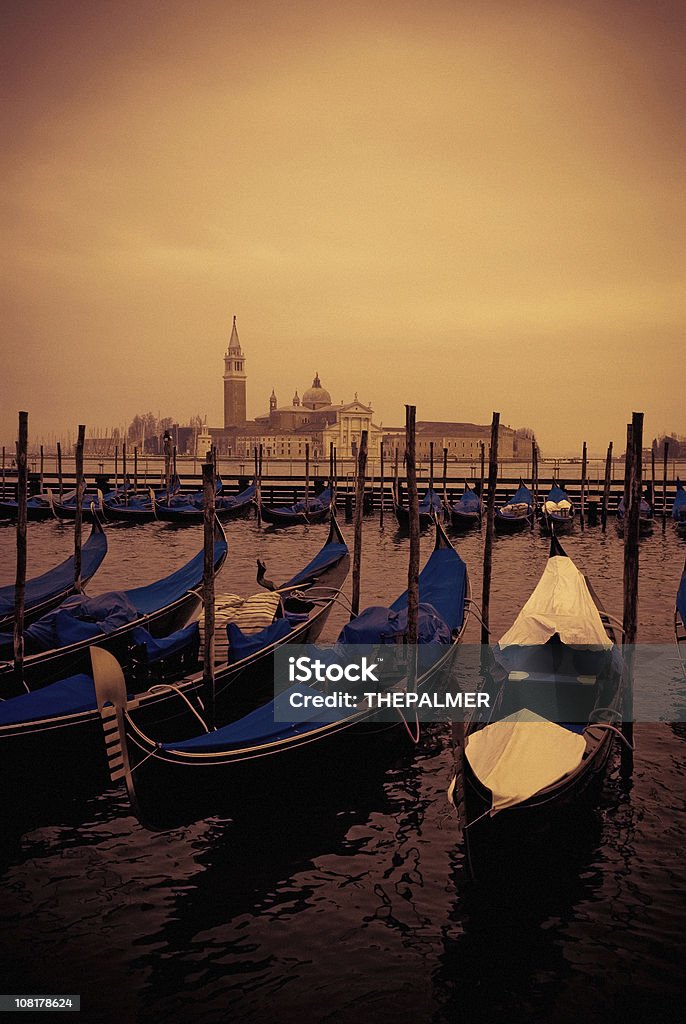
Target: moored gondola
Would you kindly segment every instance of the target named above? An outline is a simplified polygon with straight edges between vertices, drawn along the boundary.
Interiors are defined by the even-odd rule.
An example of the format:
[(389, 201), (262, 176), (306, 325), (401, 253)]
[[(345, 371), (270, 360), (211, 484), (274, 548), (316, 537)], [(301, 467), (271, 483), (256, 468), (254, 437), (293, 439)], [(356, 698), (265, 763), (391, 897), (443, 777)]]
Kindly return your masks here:
[[(89, 671), (89, 647), (99, 644), (125, 660), (132, 632), (142, 626), (155, 638), (163, 637), (180, 629), (188, 623), (201, 605), (202, 599), (199, 591), (203, 578), (204, 552), (200, 551), (194, 558), (173, 573), (151, 584), (122, 591), (113, 591), (90, 598), (83, 594), (71, 597), (28, 627), (24, 634), (25, 653), (22, 680), (16, 680), (13, 661), (13, 637), (7, 634), (0, 637), (0, 695), (4, 698), (26, 690), (33, 690), (74, 673)], [(215, 526), (214, 558), (216, 572), (220, 569), (226, 558), (228, 547), (221, 525), (217, 522)]]
[(458, 532), (480, 527), (482, 518), (482, 502), (478, 493), (465, 482), (464, 492), (458, 500), (447, 505), (446, 510), (447, 516), (452, 527)]
[(332, 507), (333, 497), (331, 488), (327, 487), (319, 495), (300, 500), (289, 506), (271, 506), (261, 503), (260, 508), (260, 513), (262, 520), (276, 526), (289, 526), (301, 524), (313, 524), (327, 521)]
[[(135, 808), (160, 808), (169, 798), (176, 804), (185, 785), (190, 798), (215, 781), (238, 802), (242, 789), (254, 800), (264, 784), (266, 794), (272, 794), (277, 783), (288, 785), (301, 771), (310, 776), (315, 769), (327, 771), (326, 765), (341, 765), (352, 751), (358, 771), (362, 768), (360, 739), (372, 742), (379, 737), (379, 723), (375, 721), (369, 737), (364, 735), (364, 726), (372, 724), (375, 712), (365, 701), (327, 723), (306, 712), (290, 721), (278, 721), (273, 699), (240, 718), (229, 711), (217, 719), (217, 729), (201, 731), (196, 727), (184, 736), (160, 743), (140, 721), (138, 706), (127, 705), (122, 684), (106, 676), (100, 701), (113, 761), (124, 766), (116, 775), (125, 779)], [(423, 690), (445, 665), (454, 647), (462, 638), (469, 610), (469, 587), (466, 567), (437, 521), (435, 548), (419, 578), (420, 623), (424, 614), (428, 632), (420, 632), (418, 690)], [(339, 644), (379, 643), (401, 641), (409, 598), (405, 592), (387, 609), (369, 608), (356, 617), (339, 637)], [(315, 696), (324, 692), (314, 685), (294, 689)], [(401, 718), (387, 728), (404, 726)], [(424, 662), (420, 652), (430, 652), (431, 656)], [(393, 687), (402, 689), (402, 678)]]
[(540, 521), (541, 529), (544, 533), (560, 535), (571, 531), (574, 527), (575, 515), (574, 506), (565, 489), (554, 480), (552, 485), (542, 504)]
[(533, 494), (521, 479), (520, 485), (517, 491), (508, 499), (504, 505), (495, 509), (494, 527), (497, 532), (506, 533), (515, 533), (520, 532), (532, 526), (535, 512)]
[[(74, 521), (76, 517), (76, 492), (71, 492), (59, 499), (52, 490), (48, 489), (52, 510), (57, 519), (69, 521)], [(92, 522), (94, 517), (102, 514), (103, 494), (99, 491), (85, 491), (81, 505), (83, 522)], [(111, 492), (107, 497), (112, 497), (115, 492)]]
[(484, 680), (484, 690), (490, 694), (490, 711), (456, 728), (456, 774), (449, 791), (462, 825), (465, 846), (471, 871), (476, 875), (496, 865), (506, 865), (508, 857), (517, 846), (537, 841), (541, 830), (553, 829), (559, 815), (578, 807), (592, 792), (592, 784), (601, 780), (622, 715), (623, 664), (609, 616), (605, 613), (589, 583), (553, 536), (549, 558), (539, 583), (512, 626), (492, 651), (492, 663)]
[[(26, 582), (25, 593), (24, 624), (28, 626), (75, 593), (74, 556), (71, 556), (52, 569)], [(81, 553), (81, 585), (85, 586), (99, 568), (107, 552), (107, 540), (99, 521), (95, 516), (89, 537), (83, 545)], [(0, 633), (10, 629), (14, 620), (15, 596), (15, 585), (0, 587)]]
[[(49, 495), (35, 495), (28, 498), (26, 507), (27, 521), (32, 522), (42, 522), (52, 518), (54, 516)], [(2, 500), (0, 503), (0, 520), (16, 520), (18, 515), (18, 502), (15, 500)]]
[[(644, 497), (640, 501), (639, 518), (639, 536), (647, 536), (652, 533), (654, 524), (654, 510), (652, 504)], [(623, 536), (625, 517), (625, 507), (624, 498), (621, 497), (617, 507), (616, 522), (618, 532)]]
[[(253, 598), (244, 604), (241, 630), (234, 622), (230, 627), (231, 644), (227, 661), (216, 666), (216, 685), (219, 709), (229, 700), (232, 707), (252, 706), (268, 698), (272, 686), (269, 662), (277, 646), (291, 642), (305, 643), (316, 641), (338, 596), (349, 567), (348, 549), (334, 517), (326, 543), (309, 563), (278, 588), (272, 589), (268, 625), (258, 632), (246, 633), (248, 617), (255, 626), (256, 606)], [(0, 702), (0, 746), (5, 764), (10, 754), (47, 748), (40, 743), (62, 744), (63, 749), (78, 753), (78, 761), (103, 751), (91, 662), (81, 672), (33, 691)], [(198, 626), (197, 622), (168, 637), (155, 640), (143, 629), (134, 630), (122, 661), (127, 692), (136, 699), (142, 721), (152, 721), (160, 732), (188, 728), (187, 716), (194, 720), (192, 708), (202, 709), (202, 672), (193, 672), (198, 652)], [(264, 566), (259, 562), (258, 581), (271, 590), (271, 585), (264, 578)]]
[(674, 622), (675, 638), (681, 666), (686, 676), (686, 561), (684, 567), (676, 597), (676, 604), (674, 618)]
[[(420, 529), (427, 529), (432, 523), (443, 512), (443, 505), (440, 497), (434, 489), (428, 489), (419, 505), (419, 521)], [(409, 510), (402, 502), (394, 480), (392, 491), (392, 499), (394, 512), (401, 530), (409, 530)]]
[(686, 491), (681, 480), (677, 477), (676, 484), (676, 491), (672, 507), (671, 517), (675, 524), (679, 533), (686, 535)]
[[(201, 493), (186, 497), (180, 494), (168, 502), (164, 499), (155, 498), (155, 515), (161, 521), (182, 525), (189, 525), (203, 522), (204, 512), (204, 499)], [(254, 483), (235, 496), (223, 496), (219, 493), (215, 500), (215, 514), (222, 523), (243, 515), (249, 511), (254, 504), (256, 491)]]

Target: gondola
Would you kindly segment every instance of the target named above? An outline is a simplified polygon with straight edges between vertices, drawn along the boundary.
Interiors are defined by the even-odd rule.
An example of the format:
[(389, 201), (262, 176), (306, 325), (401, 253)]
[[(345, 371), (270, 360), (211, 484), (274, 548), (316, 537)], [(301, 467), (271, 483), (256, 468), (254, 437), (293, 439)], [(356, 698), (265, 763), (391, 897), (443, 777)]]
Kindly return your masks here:
[(324, 522), (329, 516), (332, 506), (332, 490), (328, 486), (319, 495), (298, 501), (290, 506), (271, 506), (261, 503), (260, 508), (260, 514), (263, 521), (276, 526), (288, 526), (300, 524), (312, 524)]
[(686, 676), (686, 561), (684, 567), (676, 597), (676, 603), (674, 620), (675, 638), (681, 666)]
[[(644, 496), (640, 501), (639, 520), (639, 536), (646, 536), (652, 533), (654, 524), (654, 510), (652, 506)], [(625, 507), (624, 498), (622, 497), (617, 505), (616, 522), (617, 528), (619, 533), (623, 535), (625, 519)]]
[[(53, 512), (51, 502), (48, 495), (36, 495), (28, 498), (26, 507), (27, 521), (32, 522), (41, 522), (53, 518)], [(18, 515), (18, 502), (15, 500), (4, 500), (0, 502), (0, 520), (16, 520)]]
[[(201, 492), (187, 497), (180, 495), (168, 502), (164, 499), (155, 498), (154, 504), (156, 517), (161, 521), (173, 523), (179, 525), (187, 525), (201, 523), (204, 517), (204, 498)], [(225, 522), (245, 514), (254, 504), (256, 492), (255, 484), (253, 482), (250, 486), (235, 496), (217, 496), (215, 500), (215, 513), (220, 522)]]
[(676, 525), (679, 532), (686, 535), (686, 491), (681, 480), (677, 477), (676, 484), (676, 491), (673, 503), (671, 516)]
[(591, 785), (601, 779), (621, 722), (623, 667), (612, 624), (589, 583), (553, 536), (548, 560), (541, 579), (512, 626), (492, 651), (492, 663), (485, 677), (483, 689), (490, 694), (490, 710), (477, 713), (463, 726), (456, 726), (456, 774), (449, 791), (461, 821), (470, 870), (475, 875), (499, 862), (502, 867), (515, 849), (538, 840), (543, 829), (547, 845), (559, 815), (573, 812), (592, 792)]
[(557, 535), (570, 532), (574, 528), (575, 510), (567, 492), (554, 480), (551, 488), (542, 504), (540, 525), (543, 532), (549, 534), (553, 532)]
[[(443, 509), (442, 500), (434, 489), (428, 489), (419, 505), (419, 521), (420, 529), (428, 528), (434, 519), (440, 515)], [(392, 500), (395, 515), (401, 530), (409, 530), (409, 510), (402, 502), (394, 480), (392, 491)]]
[(151, 488), (141, 491), (133, 491), (127, 481), (127, 488), (113, 492), (101, 499), (102, 513), (107, 522), (135, 525), (145, 524), (157, 520), (155, 504), (155, 499), (166, 499), (173, 500), (180, 490), (180, 479), (176, 473), (171, 477), (169, 489), (163, 488), (156, 492)]
[[(259, 562), (258, 580), (274, 594), (273, 606), (283, 612), (264, 633), (249, 635), (234, 627), (229, 660), (217, 666), (216, 681), (220, 708), (227, 699), (235, 706), (266, 700), (273, 687), (269, 661), (275, 648), (285, 642), (312, 643), (318, 638), (347, 574), (350, 554), (334, 517), (326, 544), (305, 567), (274, 591), (264, 577), (264, 566)], [(202, 673), (197, 673), (198, 622), (158, 641), (141, 629), (134, 631), (123, 668), (127, 692), (136, 700), (140, 715), (160, 729), (188, 728), (189, 710), (202, 694)], [(27, 740), (49, 737), (79, 751), (79, 759), (86, 756), (84, 750), (104, 752), (91, 665), (84, 671), (31, 692), (0, 702), (0, 749), (6, 762), (9, 751), (26, 751)]]
[(532, 525), (535, 512), (533, 494), (521, 479), (520, 486), (514, 494), (505, 504), (495, 509), (494, 527), (497, 532), (506, 533), (513, 533), (520, 532)]
[[(25, 593), (24, 624), (28, 626), (50, 610), (61, 603), (75, 592), (74, 577), (74, 556), (71, 556), (50, 570), (26, 582)], [(99, 568), (107, 552), (107, 539), (96, 516), (93, 523), (90, 535), (82, 547), (81, 556), (81, 583), (84, 587)], [(14, 621), (15, 597), (15, 585), (0, 587), (0, 633), (11, 629)]]
[[(199, 590), (203, 582), (203, 550), (175, 572), (149, 585), (122, 591), (113, 591), (90, 598), (82, 594), (71, 597), (28, 627), (24, 632), (25, 654), (23, 669), (23, 682), (15, 678), (13, 659), (13, 637), (7, 634), (0, 637), (0, 696), (4, 698), (24, 689), (32, 690), (75, 673), (89, 670), (89, 647), (97, 643), (124, 659), (134, 630), (142, 626), (155, 638), (164, 637), (186, 625), (201, 606), (202, 600)], [(221, 525), (216, 522), (214, 548), (215, 568), (218, 572), (226, 558), (228, 547)]]
[[(54, 514), (57, 519), (69, 521), (74, 521), (76, 517), (76, 491), (71, 492), (59, 499), (52, 490), (48, 488), (48, 493)], [(101, 491), (86, 491), (83, 496), (82, 507), (82, 522), (92, 522), (95, 515), (102, 515), (102, 505), (104, 500), (112, 499), (114, 492), (110, 492), (104, 499)]]
[[(277, 721), (274, 699), (239, 717), (230, 713), (217, 718), (217, 728), (201, 732), (197, 726), (184, 736), (160, 743), (140, 724), (139, 707), (126, 704), (125, 688), (114, 672), (106, 670), (96, 681), (105, 729), (109, 738), (111, 760), (125, 765), (116, 777), (124, 777), (135, 808), (138, 794), (144, 809), (149, 800), (159, 809), (170, 796), (176, 802), (185, 784), (191, 797), (215, 782), (222, 791), (234, 794), (237, 803), (243, 790), (254, 800), (262, 785), (271, 799), (277, 785), (282, 784), (292, 799), (300, 799), (299, 791), (292, 789), (293, 780), (300, 774), (311, 780), (341, 771), (344, 760), (353, 756), (355, 771), (360, 772), (364, 755), (359, 741), (373, 737), (379, 742), (380, 730), (375, 711), (364, 702), (326, 723), (311, 713), (287, 722)], [(437, 520), (435, 548), (419, 578), (420, 628), (419, 669), (416, 688), (421, 691), (440, 672), (463, 635), (469, 612), (469, 586), (466, 566), (447, 538)], [(338, 644), (398, 643), (406, 626), (408, 596), (406, 591), (388, 609), (368, 608), (343, 629)], [(315, 685), (293, 687), (301, 695), (322, 695)], [(432, 639), (423, 644), (422, 623), (434, 625)], [(400, 717), (388, 729), (403, 727)], [(402, 677), (394, 686), (402, 689)]]
[(464, 491), (461, 497), (447, 506), (446, 511), (453, 529), (460, 531), (477, 528), (481, 525), (482, 513), (482, 502), (479, 495), (466, 482)]

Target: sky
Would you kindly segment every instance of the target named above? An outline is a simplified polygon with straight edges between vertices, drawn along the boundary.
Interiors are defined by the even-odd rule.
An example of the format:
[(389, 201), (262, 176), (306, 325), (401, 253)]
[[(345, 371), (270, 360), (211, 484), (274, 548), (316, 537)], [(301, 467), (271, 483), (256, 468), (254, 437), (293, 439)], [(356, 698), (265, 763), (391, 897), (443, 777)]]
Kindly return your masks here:
[(684, 134), (686, 7), (680, 0), (554, 0), (351, 3), (184, 0), (7, 0), (0, 7), (4, 99), (1, 210), (5, 255), (0, 272), (2, 315), (0, 441), (14, 440), (18, 409), (28, 409), (31, 438), (73, 433), (79, 421), (102, 432), (149, 410), (185, 423), (196, 413), (221, 426), (223, 357), (235, 313), (248, 366), (248, 416), (266, 413), (272, 386), (283, 405), (318, 372), (336, 403), (359, 394), (386, 426), (404, 423), (404, 403), (416, 404), (418, 419), (489, 422), (495, 409), (505, 424), (534, 427), (544, 454), (621, 446), (632, 410), (644, 411), (647, 439), (666, 428), (685, 434), (683, 338), (686, 320)]

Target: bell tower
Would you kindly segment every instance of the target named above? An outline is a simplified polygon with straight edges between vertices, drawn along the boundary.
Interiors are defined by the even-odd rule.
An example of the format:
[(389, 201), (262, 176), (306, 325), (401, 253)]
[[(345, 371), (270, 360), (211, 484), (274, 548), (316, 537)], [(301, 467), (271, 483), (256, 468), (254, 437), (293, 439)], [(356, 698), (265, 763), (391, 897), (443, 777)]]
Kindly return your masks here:
[(224, 358), (225, 364), (224, 377), (224, 429), (244, 426), (246, 422), (246, 383), (245, 358), (241, 348), (236, 325), (236, 317), (234, 314), (231, 334), (227, 351)]

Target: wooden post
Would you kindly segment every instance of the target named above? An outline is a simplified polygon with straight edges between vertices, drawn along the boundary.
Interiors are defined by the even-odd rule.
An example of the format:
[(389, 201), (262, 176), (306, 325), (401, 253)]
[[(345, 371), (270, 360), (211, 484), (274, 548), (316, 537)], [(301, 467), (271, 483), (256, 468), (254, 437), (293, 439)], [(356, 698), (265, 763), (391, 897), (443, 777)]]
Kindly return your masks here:
[(175, 482), (177, 475), (177, 445), (173, 445), (172, 456), (172, 475)]
[(532, 443), (532, 479), (533, 501), (534, 505), (532, 519), (532, 530), (534, 527), (538, 512), (538, 449), (535, 440)]
[(127, 447), (125, 441), (122, 446), (122, 468), (123, 480), (124, 500), (124, 504), (128, 506), (128, 491), (127, 468)]
[[(643, 413), (633, 413), (632, 423), (627, 429), (627, 444), (625, 486), (624, 565), (623, 584), (624, 588), (623, 639), (625, 658), (625, 669), (622, 732), (627, 743), (633, 745), (633, 670), (638, 620), (639, 550), (642, 459)], [(633, 772), (633, 751), (623, 744), (621, 754), (621, 775), (628, 778)]]
[(602, 508), (601, 513), (602, 532), (606, 533), (608, 507), (611, 481), (612, 469), (613, 441), (611, 441), (608, 446), (606, 458)]
[(582, 458), (582, 470), (581, 489), (580, 512), (580, 523), (582, 531), (585, 529), (585, 509), (586, 487), (587, 463), (587, 442), (583, 441)]
[(430, 441), (430, 460), (429, 485), (430, 499), (431, 503), (430, 507), (433, 507), (433, 497), (434, 475), (434, 441)]
[[(407, 642), (410, 647), (408, 665), (407, 688), (412, 692), (416, 687), (416, 653), (418, 622), (419, 594), (418, 578), (419, 574), (420, 542), (419, 501), (416, 472), (416, 406), (406, 405), (406, 466), (410, 547), (408, 571), (408, 593)], [(433, 473), (433, 442), (431, 442), (431, 484)]]
[(662, 526), (664, 532), (666, 526), (666, 516), (667, 502), (666, 498), (667, 490), (668, 454), (669, 448), (669, 441), (665, 439), (664, 443), (663, 464), (663, 489)]
[[(163, 439), (164, 459), (164, 465), (166, 493), (167, 505), (170, 501), (171, 467), (171, 440), (166, 432)], [(210, 457), (214, 466), (214, 460), (211, 454)], [(203, 472), (203, 481), (204, 479), (204, 470)], [(136, 453), (136, 449), (134, 449), (134, 453)]]
[(384, 443), (382, 439), (380, 443), (380, 529), (384, 530), (384, 499), (385, 477), (385, 456)]
[(481, 529), (482, 518), (483, 520), (484, 497), (483, 497), (485, 473), (485, 444), (482, 440), (480, 443), (480, 480), (479, 484), (480, 492), (479, 496), (480, 498), (480, 517), (479, 524)]
[(6, 481), (6, 472), (5, 468), (6, 458), (6, 449), (4, 445), (2, 447), (2, 496), (3, 500), (6, 500), (6, 493), (5, 489)]
[(335, 509), (337, 500), (338, 476), (337, 449), (332, 442), (333, 458), (333, 469), (334, 491), (334, 499), (333, 504)]
[(447, 511), (448, 506), (447, 487), (447, 470), (448, 448), (444, 446), (443, 451), (443, 501)]
[(363, 505), (367, 451), (368, 435), (367, 431), (362, 431), (357, 463), (356, 488), (354, 516), (354, 545), (352, 591), (351, 612), (351, 620), (359, 614), (362, 537)]
[(256, 489), (256, 497), (257, 519), (258, 526), (261, 525), (261, 482), (259, 468), (258, 448), (255, 445), (254, 452), (254, 473)]
[(16, 679), (23, 684), (24, 640), (24, 620), (27, 555), (27, 495), (28, 475), (27, 458), (28, 436), (28, 412), (20, 412), (18, 440), (16, 448), (17, 474), (17, 524), (16, 547), (17, 553), (15, 587), (15, 612), (13, 637), (14, 655), (14, 667)]
[(492, 556), (496, 490), (497, 484), (498, 462), (499, 412), (493, 412), (489, 458), (487, 514), (483, 564), (481, 645), (489, 645), (490, 603), (490, 591), (492, 571)]
[(62, 458), (62, 453), (61, 444), (58, 440), (57, 445), (57, 459), (58, 481), (59, 501), (62, 502), (63, 492), (63, 481)]
[(216, 474), (214, 461), (211, 454), (202, 466), (203, 496), (204, 558), (203, 573), (204, 637), (203, 666), (203, 684), (206, 697), (207, 724), (210, 731), (215, 728), (215, 598), (214, 575), (214, 535)]
[(309, 442), (306, 442), (305, 447), (305, 515), (307, 515), (309, 510), (309, 495), (310, 473), (310, 447)]
[(85, 425), (81, 424), (78, 428), (78, 437), (75, 456), (76, 478), (76, 501), (74, 531), (74, 550), (75, 554), (74, 567), (74, 585), (77, 592), (81, 592), (81, 557), (82, 535), (83, 504), (85, 488), (85, 483), (83, 471), (83, 463), (85, 436)]
[(138, 491), (138, 450), (137, 446), (134, 446), (134, 483), (133, 490), (134, 496)]
[[(115, 467), (114, 474), (115, 472), (114, 490), (116, 494), (118, 487), (118, 460), (119, 448), (118, 443), (115, 447), (115, 461), (114, 463)], [(60, 454), (59, 446), (58, 447), (58, 458)]]
[(650, 503), (653, 510), (653, 516), (655, 511), (655, 499), (656, 477), (655, 445), (651, 445), (651, 501)]
[(44, 488), (44, 447), (42, 443), (40, 446), (40, 473), (39, 486), (40, 488), (39, 493), (42, 495)]

